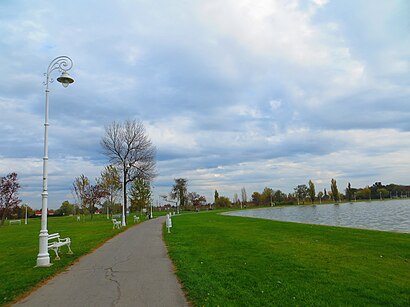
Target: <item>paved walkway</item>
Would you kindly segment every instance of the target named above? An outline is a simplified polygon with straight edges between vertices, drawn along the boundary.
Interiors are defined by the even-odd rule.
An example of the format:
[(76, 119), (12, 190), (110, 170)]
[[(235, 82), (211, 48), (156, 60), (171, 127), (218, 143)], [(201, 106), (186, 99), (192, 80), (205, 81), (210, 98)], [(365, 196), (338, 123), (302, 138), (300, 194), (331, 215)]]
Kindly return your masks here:
[[(189, 306), (186, 300), (172, 268), (172, 263), (168, 257), (166, 248), (162, 238), (162, 224), (166, 218), (162, 217), (150, 220), (131, 228), (110, 240), (92, 253), (83, 257), (75, 264), (24, 299), (17, 303), (16, 306), (130, 306)], [(72, 247), (75, 253), (75, 241)]]

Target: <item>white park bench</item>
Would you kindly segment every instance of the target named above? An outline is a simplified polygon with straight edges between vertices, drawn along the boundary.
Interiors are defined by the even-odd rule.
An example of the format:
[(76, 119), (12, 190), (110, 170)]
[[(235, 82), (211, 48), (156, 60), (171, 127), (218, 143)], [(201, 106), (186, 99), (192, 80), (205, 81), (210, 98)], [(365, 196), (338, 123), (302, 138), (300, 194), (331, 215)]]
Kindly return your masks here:
[(112, 219), (113, 225), (113, 229), (118, 228), (116, 229), (120, 229), (122, 223), (120, 222), (122, 221), (117, 221), (116, 219)]
[(21, 220), (9, 220), (9, 225), (16, 224), (22, 225), (21, 224)]
[(137, 222), (138, 223), (140, 219), (138, 216), (134, 215), (134, 223)]
[(69, 249), (68, 254), (73, 254), (73, 253), (70, 246), (71, 244), (71, 239), (67, 237), (68, 238), (61, 239), (59, 233), (56, 233), (48, 235), (48, 247), (49, 251), (50, 249), (54, 251), (56, 253), (56, 257), (55, 260), (60, 260), (60, 258), (58, 252), (59, 252), (61, 247), (65, 245), (67, 245), (68, 249)]

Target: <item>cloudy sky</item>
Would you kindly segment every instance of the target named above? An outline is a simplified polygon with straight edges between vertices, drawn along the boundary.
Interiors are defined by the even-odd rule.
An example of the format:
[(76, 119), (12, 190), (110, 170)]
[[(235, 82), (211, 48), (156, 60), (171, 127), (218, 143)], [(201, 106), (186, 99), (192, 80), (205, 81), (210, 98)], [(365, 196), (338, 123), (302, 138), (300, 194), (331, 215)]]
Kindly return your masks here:
[(205, 195), (211, 202), (214, 189), (231, 198), (244, 186), (248, 192), (260, 191), (266, 186), (290, 193), (295, 186), (313, 180), (317, 189), (329, 188), (332, 177), (338, 181), (339, 189), (344, 189), (349, 180), (355, 188), (376, 182), (410, 184), (410, 1), (344, 0), (318, 0), (130, 1), (43, 1), (1, 0), (0, 8), (0, 176), (16, 171), (22, 185), (21, 198), (35, 209), (41, 207), (44, 106), (45, 100), (44, 73), (52, 59), (60, 55), (69, 55), (75, 63), (70, 72), (77, 82), (65, 89), (56, 82), (50, 85), (49, 171), (49, 207), (58, 208), (63, 200), (72, 200), (71, 185), (75, 177), (84, 174), (91, 178), (97, 177), (107, 162), (99, 143), (107, 124), (132, 118), (142, 121), (157, 150), (157, 177), (154, 183), (156, 194), (169, 192), (175, 177), (189, 178), (189, 190)]

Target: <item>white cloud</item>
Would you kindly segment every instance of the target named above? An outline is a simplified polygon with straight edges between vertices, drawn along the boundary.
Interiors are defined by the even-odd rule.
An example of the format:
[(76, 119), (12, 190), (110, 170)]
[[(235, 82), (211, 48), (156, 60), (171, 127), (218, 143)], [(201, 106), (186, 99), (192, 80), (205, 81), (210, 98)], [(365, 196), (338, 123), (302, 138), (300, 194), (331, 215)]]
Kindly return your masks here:
[(270, 99), (269, 104), (272, 110), (274, 110), (280, 108), (282, 104), (281, 100), (273, 100), (275, 99), (271, 100)]
[(321, 7), (327, 4), (328, 2), (328, 0), (312, 0), (313, 3), (318, 6)]
[[(251, 118), (261, 118), (263, 117), (262, 113), (258, 110), (256, 106), (246, 105), (242, 105), (244, 104), (239, 105), (237, 104), (238, 105), (233, 105), (228, 108), (228, 113), (230, 113), (234, 115), (250, 117)], [(228, 116), (230, 115), (228, 114), (227, 114)]]
[[(343, 2), (319, 0), (305, 1), (261, 1), (239, 0), (173, 3), (167, 2), (122, 1), (116, 4), (106, 1), (98, 2), (98, 10), (88, 2), (73, 0), (68, 7), (64, 3), (40, 1), (36, 7), (17, 1), (1, 3), (0, 34), (1, 97), (0, 102), (0, 160), (1, 172), (18, 171), (27, 188), (23, 192), (29, 200), (41, 186), (31, 190), (38, 183), (41, 169), (44, 109), (43, 73), (51, 59), (61, 54), (67, 54), (74, 59), (73, 75), (77, 82), (66, 91), (53, 86), (50, 98), (50, 169), (54, 175), (52, 182), (57, 201), (62, 201), (68, 195), (72, 178), (84, 172), (90, 177), (96, 176), (105, 160), (98, 145), (104, 126), (111, 122), (132, 118), (143, 120), (161, 158), (158, 165), (157, 189), (169, 190), (174, 177), (187, 176), (192, 189), (205, 193), (212, 199), (213, 188), (225, 193), (238, 192), (243, 185), (252, 190), (260, 190), (267, 185), (287, 191), (311, 178), (319, 184), (327, 184), (332, 176), (343, 181), (352, 178), (359, 184), (370, 184), (375, 180), (405, 183), (407, 170), (405, 158), (410, 146), (408, 142), (409, 118), (409, 45), (404, 3)], [(71, 27), (56, 27), (62, 20)]]
[[(71, 193), (71, 188), (74, 178), (84, 174), (92, 180), (98, 177), (103, 167), (95, 164), (91, 161), (83, 159), (79, 157), (69, 157), (59, 158), (53, 157), (53, 159), (50, 158), (48, 165), (48, 180), (49, 202), (49, 207), (55, 209), (59, 207), (62, 201), (67, 200), (73, 201)], [(41, 208), (42, 179), (43, 163), (41, 158), (0, 158), (0, 173), (2, 177), (11, 172), (16, 172), (21, 186), (20, 198), (34, 208)]]
[(176, 117), (168, 119), (166, 122), (145, 123), (146, 128), (147, 126), (147, 131), (150, 136), (152, 140), (160, 149), (162, 148), (165, 150), (195, 150), (197, 147), (198, 133), (195, 129), (193, 124), (192, 119), (185, 117)]
[[(188, 178), (190, 189), (206, 195), (208, 199), (212, 199), (214, 189), (218, 190), (221, 195), (232, 197), (234, 193), (239, 193), (241, 188), (245, 186), (249, 192), (260, 191), (266, 186), (286, 192), (291, 192), (297, 184), (306, 184), (310, 178), (316, 183), (318, 191), (330, 187), (330, 181), (333, 177), (338, 181), (341, 192), (347, 186), (347, 182), (351, 182), (354, 187), (361, 187), (380, 181), (386, 184), (396, 182), (406, 183), (407, 173), (410, 169), (406, 166), (407, 152), (410, 147), (410, 133), (391, 129), (376, 130), (326, 131), (311, 131), (307, 129), (289, 130), (286, 135), (282, 135), (279, 143), (274, 145), (277, 147), (287, 143), (289, 139), (297, 139), (301, 141), (310, 137), (318, 139), (317, 145), (331, 146), (332, 139), (340, 146), (327, 153), (317, 154), (310, 152), (301, 152), (296, 155), (288, 156), (284, 155), (280, 157), (271, 159), (255, 159), (251, 157), (240, 162), (232, 163), (205, 168), (187, 169), (174, 174), (173, 178), (182, 177)], [(158, 182), (169, 182), (169, 178), (166, 174), (158, 178)], [(184, 163), (189, 165), (191, 158), (185, 158)], [(164, 188), (163, 193), (170, 192)], [(222, 146), (219, 150), (223, 150)]]

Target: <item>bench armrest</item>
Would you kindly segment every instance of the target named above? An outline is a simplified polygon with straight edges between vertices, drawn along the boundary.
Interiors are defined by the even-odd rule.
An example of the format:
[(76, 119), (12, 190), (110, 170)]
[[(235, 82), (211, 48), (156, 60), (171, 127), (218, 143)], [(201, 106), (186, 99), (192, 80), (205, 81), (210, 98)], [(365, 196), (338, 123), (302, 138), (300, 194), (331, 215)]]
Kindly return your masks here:
[(64, 238), (59, 238), (59, 240), (57, 241), (64, 243), (69, 242), (72, 240), (68, 237)]

